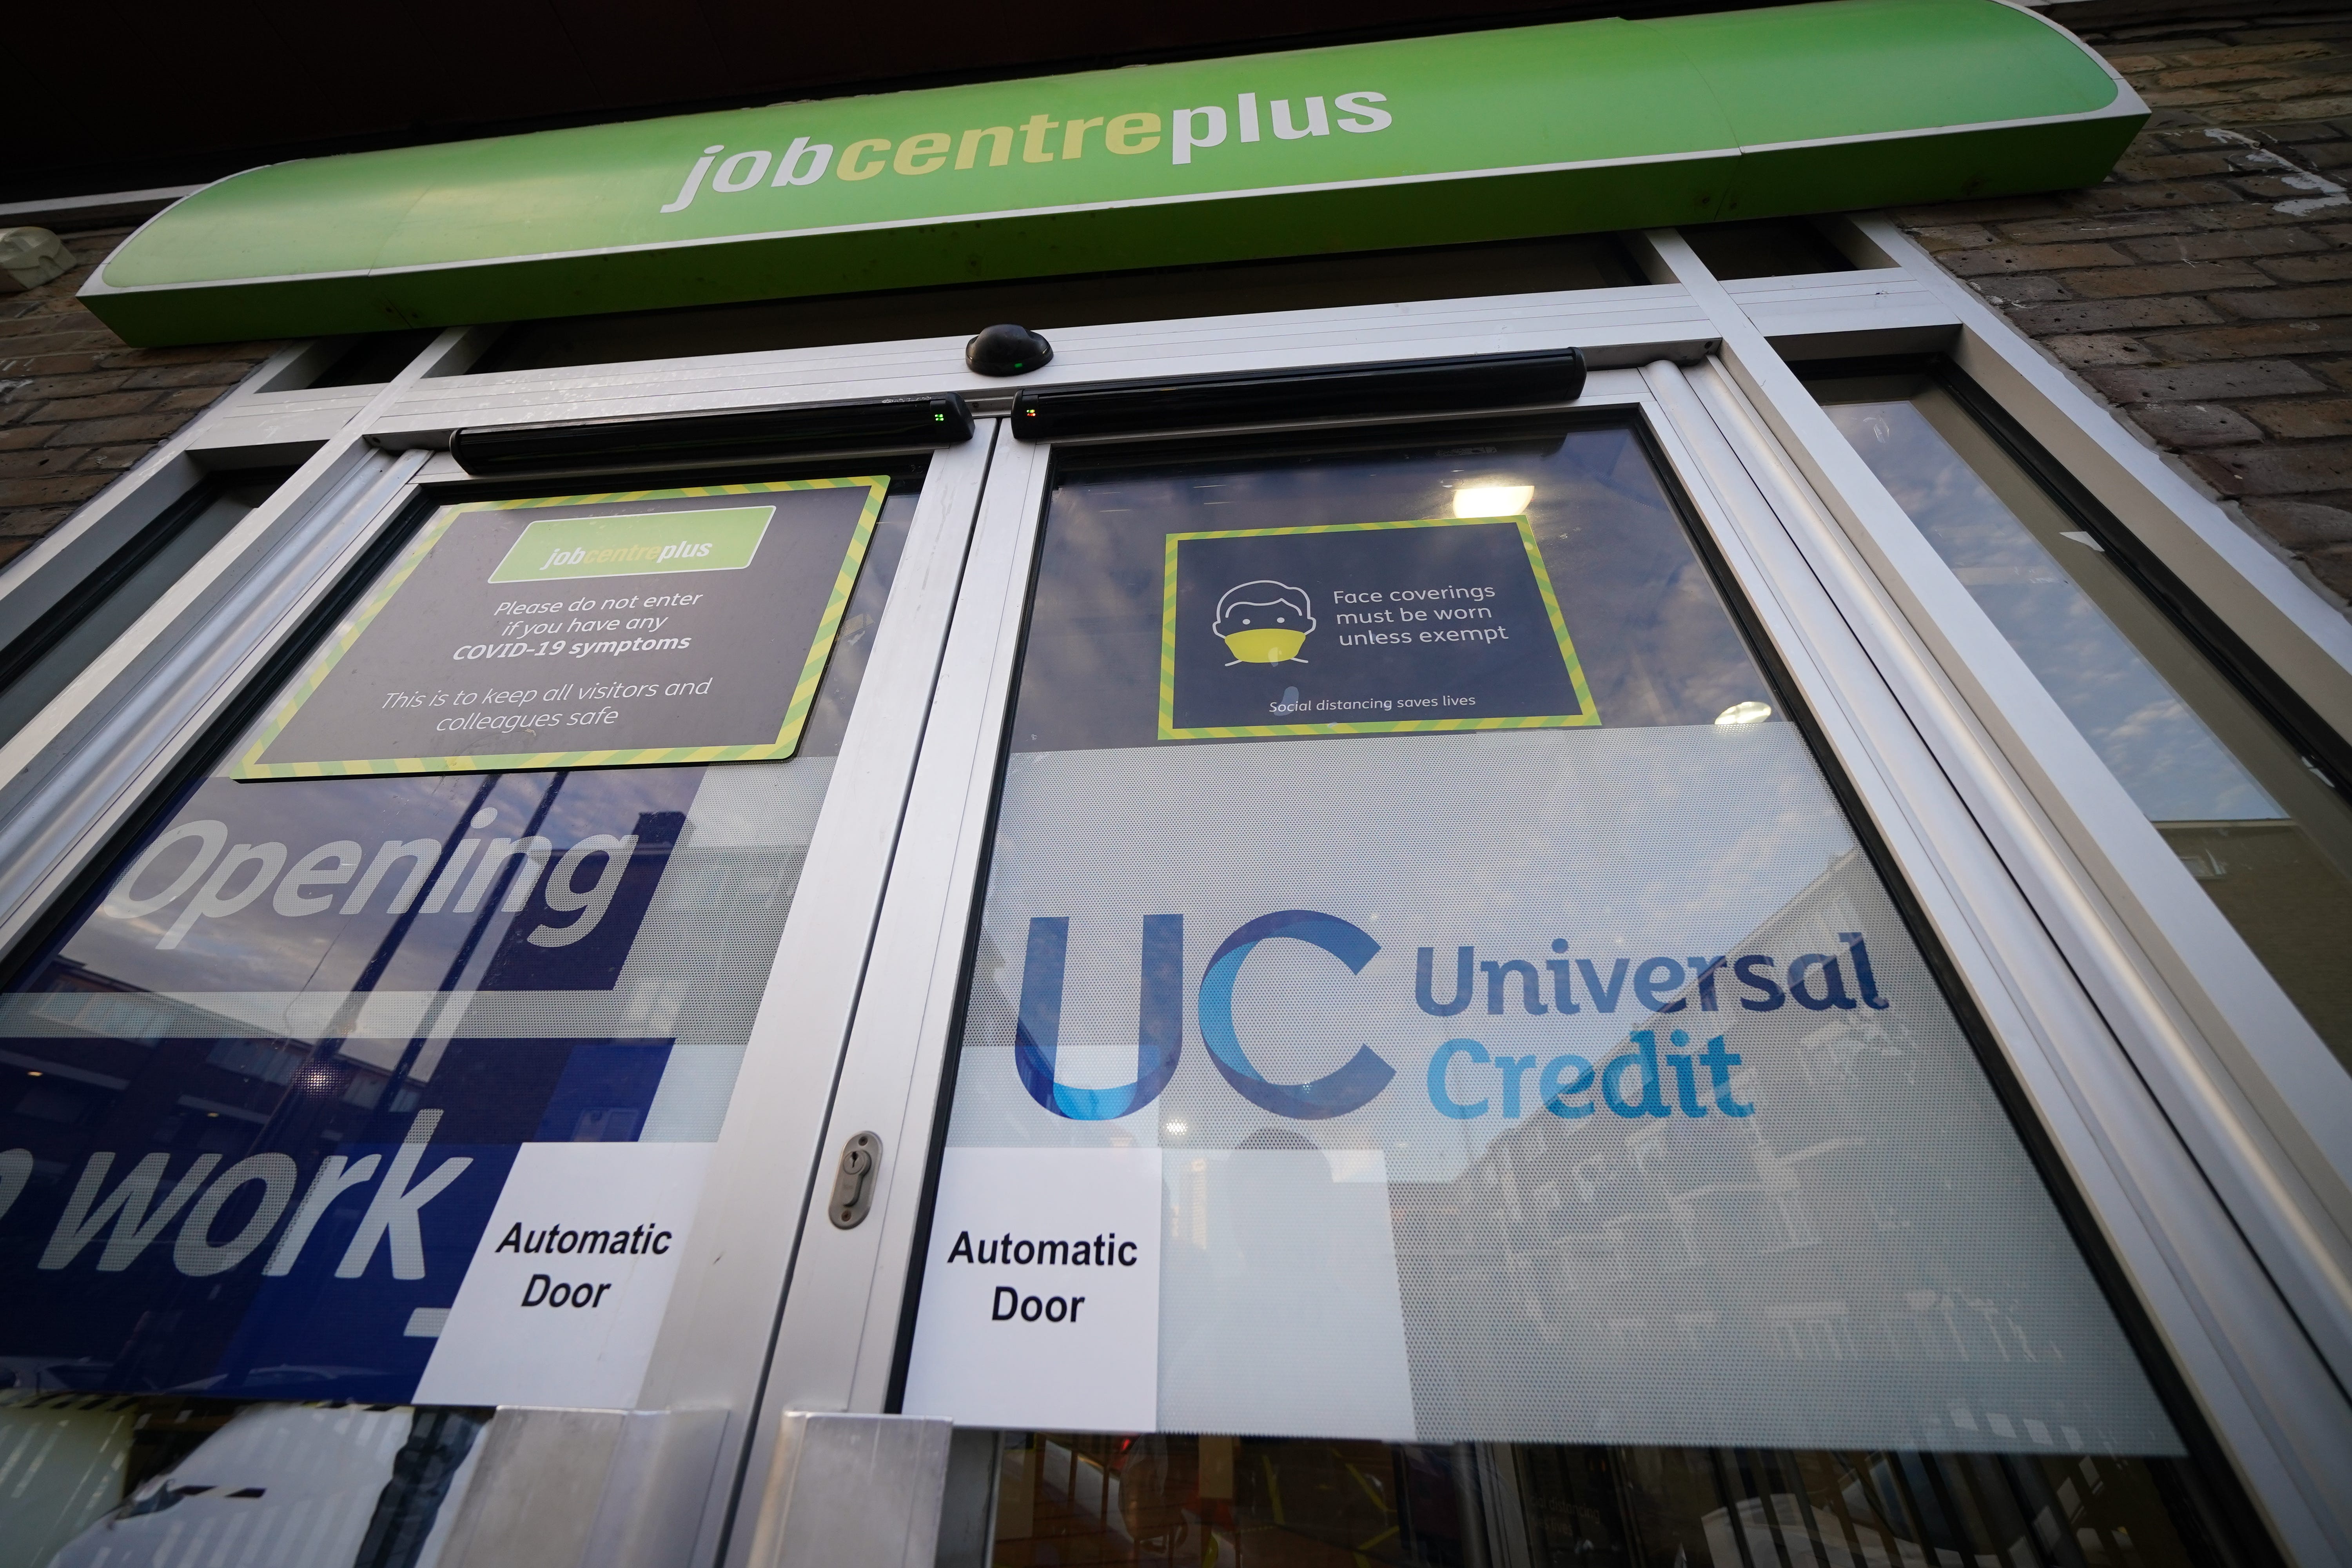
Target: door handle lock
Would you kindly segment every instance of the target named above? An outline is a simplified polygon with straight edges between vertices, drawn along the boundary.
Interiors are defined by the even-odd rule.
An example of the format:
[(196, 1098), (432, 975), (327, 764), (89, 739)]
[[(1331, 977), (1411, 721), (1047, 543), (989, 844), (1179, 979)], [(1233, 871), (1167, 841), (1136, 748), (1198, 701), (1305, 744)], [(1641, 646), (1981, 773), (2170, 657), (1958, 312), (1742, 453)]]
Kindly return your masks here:
[(863, 1131), (850, 1138), (842, 1152), (829, 1206), (829, 1216), (835, 1226), (845, 1230), (856, 1227), (866, 1216), (872, 1199), (882, 1151), (881, 1141), (874, 1132)]

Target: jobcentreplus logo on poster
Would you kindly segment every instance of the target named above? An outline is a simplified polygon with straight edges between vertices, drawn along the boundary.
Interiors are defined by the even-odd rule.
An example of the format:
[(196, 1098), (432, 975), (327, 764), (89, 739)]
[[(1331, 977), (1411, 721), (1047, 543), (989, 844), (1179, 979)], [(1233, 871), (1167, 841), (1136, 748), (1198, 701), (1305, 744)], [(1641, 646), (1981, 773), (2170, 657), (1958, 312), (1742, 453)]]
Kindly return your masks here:
[(1139, 110), (1094, 117), (1070, 112), (1059, 120), (1040, 109), (1020, 123), (932, 130), (897, 139), (880, 136), (849, 139), (838, 145), (799, 135), (782, 147), (730, 148), (724, 142), (706, 146), (686, 173), (677, 194), (660, 212), (682, 213), (706, 194), (719, 197), (815, 185), (828, 178), (855, 184), (882, 176), (916, 178), (942, 174), (974, 174), (1012, 164), (1016, 152), (1023, 165), (1050, 164), (1082, 161), (1091, 148), (1114, 157), (1164, 155), (1175, 165), (1191, 165), (1199, 153), (1223, 148), (1232, 155), (1252, 143), (1302, 141), (1343, 132), (1368, 136), (1393, 124), (1385, 93), (1358, 90), (1262, 100), (1258, 92), (1239, 92), (1232, 102), (1168, 110)]

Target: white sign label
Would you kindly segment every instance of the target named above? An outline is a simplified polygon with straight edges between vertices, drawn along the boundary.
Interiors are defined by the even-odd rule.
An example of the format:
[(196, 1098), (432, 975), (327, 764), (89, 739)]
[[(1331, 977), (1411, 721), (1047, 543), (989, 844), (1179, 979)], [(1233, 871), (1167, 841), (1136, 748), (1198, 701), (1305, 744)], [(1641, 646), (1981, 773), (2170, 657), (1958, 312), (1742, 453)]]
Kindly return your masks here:
[(922, 1288), (922, 1307), (905, 1402), (905, 1411), (980, 1425), (1064, 1430), (1150, 1431), (1156, 1427), (1162, 1198), (1160, 1150), (1152, 1149), (950, 1149), (944, 1152)]
[(629, 1408), (635, 1405), (676, 1274), (711, 1150), (709, 1143), (546, 1143), (522, 1145), (414, 1397), (420, 1404), (556, 1405), (586, 1408)]

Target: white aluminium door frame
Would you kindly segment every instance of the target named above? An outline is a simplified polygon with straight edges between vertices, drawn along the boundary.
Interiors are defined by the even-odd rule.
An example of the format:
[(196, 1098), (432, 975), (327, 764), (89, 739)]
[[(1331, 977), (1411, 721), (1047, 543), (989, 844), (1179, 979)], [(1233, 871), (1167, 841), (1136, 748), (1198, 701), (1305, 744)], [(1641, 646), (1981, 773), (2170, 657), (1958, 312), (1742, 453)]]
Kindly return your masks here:
[[(2347, 1501), (2332, 1479), (2352, 1434), (2352, 1411), (2295, 1313), (2251, 1254), (2242, 1233), (2066, 952), (2053, 942), (2042, 906), (2064, 896), (2063, 885), (2027, 897), (2053, 847), (2020, 828), (2020, 802), (2000, 792), (2006, 772), (1927, 659), (1901, 653), (1907, 631), (1717, 363), (1683, 374), (1664, 366), (1652, 372), (1664, 406), (1675, 410), (1738, 537), (1717, 537), (1909, 891), (1934, 929), (2054, 1152), (2207, 1421), (2293, 1560), (2305, 1563), (2346, 1562)], [(1960, 756), (1973, 761), (1973, 773), (1954, 772)]]
[[(1923, 669), (1908, 702), (1946, 708), (1952, 722), (1934, 737), (1939, 755), (2035, 898), (2036, 910), (2244, 1226), (2338, 1379), (2352, 1379), (2352, 1080), (2052, 697), (1772, 348), (1727, 296), (1719, 308), (1725, 373), (1806, 490), (1869, 570), (1868, 596), (1892, 610), (1873, 649), (1891, 672), (1906, 662)], [(1651, 237), (1657, 251), (1703, 296), (1722, 293), (1685, 243), (1670, 234)], [(1860, 581), (1839, 602), (1858, 617), (1866, 607)]]
[[(2213, 1430), (2296, 1562), (2352, 1563), (2352, 1503), (2327, 1484), (2352, 1445), (2350, 1235), (2352, 1084), (1788, 370), (1781, 346), (1855, 355), (1941, 345), (2213, 600), (2323, 715), (2352, 713), (2352, 630), (2154, 459), (2025, 344), (1874, 218), (1855, 226), (1882, 265), (1853, 273), (1718, 284), (1671, 232), (1638, 240), (1656, 279), (1648, 286), (1057, 330), (1057, 358), (1022, 386), (1582, 347), (1597, 365), (1580, 408), (1624, 410), (1646, 423), (1716, 544)], [(647, 1406), (732, 1413), (693, 1560), (739, 1562), (781, 1410), (883, 1410), (903, 1331), (908, 1275), (1052, 452), (1007, 438), (990, 416), (971, 444), (936, 456), (718, 1150), (710, 1184), (646, 1384)], [(949, 339), (479, 375), (459, 374), (487, 334), (452, 331), (387, 386), (310, 394), (263, 375), (193, 425), (157, 468), (310, 454), (291, 485), (205, 559), (206, 580), (250, 586), (249, 597), (150, 614), (40, 721), (51, 747), (18, 763), (5, 931), (18, 933), (74, 879), (132, 808), (418, 488), (463, 477), (438, 449), (456, 427), (685, 414), (953, 389), (1000, 413), (1007, 386), (970, 374)], [(865, 1130), (886, 1147), (872, 1214), (849, 1232), (817, 1217), (833, 1154)], [(117, 716), (155, 710), (109, 752)]]
[[(2145, 1019), (2116, 1020), (2118, 988), (2147, 985), (2158, 966), (2108, 921), (2105, 945), (2053, 942), (2051, 906), (2097, 897), (2066, 839), (1906, 616), (1752, 401), (1731, 361), (1769, 356), (1783, 378), (1769, 388), (1780, 415), (1830, 426), (1741, 306), (1703, 272), (1675, 279), (1707, 312), (1703, 334), (1679, 311), (1671, 345), (1639, 370), (1596, 370), (1579, 408), (1623, 407), (1644, 418), (1770, 635), (1889, 852), (1944, 943), (2052, 1143), (2240, 1476), (2298, 1563), (2352, 1562), (2352, 1511), (2328, 1484), (2336, 1458), (2352, 1443), (2352, 1415), (2306, 1318), (2326, 1297), (2290, 1302), (2268, 1283), (2273, 1259), (2249, 1247), (2232, 1221), (2238, 1207), (2300, 1177), (2275, 1139), (2252, 1151), (2253, 1181), (2216, 1181), (2181, 1139), (2144, 1075)], [(782, 1408), (883, 1410), (901, 1347), (912, 1244), (928, 1195), (916, 1158), (935, 1129), (1034, 552), (1045, 509), (1047, 453), (1006, 442), (982, 505), (966, 584), (876, 941), (869, 989), (853, 1026), (827, 1148), (857, 1130), (877, 1130), (901, 1150), (860, 1233), (803, 1225), (804, 1254), (778, 1334), (757, 1447)], [(1565, 346), (1556, 295), (1059, 332), (1061, 379), (1262, 369)], [(1864, 279), (1860, 307), (1811, 306), (1807, 335), (1833, 333), (1845, 353), (1916, 349), (1923, 328), (1949, 335), (1958, 323), (1916, 282)], [(2270, 1238), (2293, 1266), (2325, 1278), (2329, 1251), (2309, 1227)], [(1423, 335), (1454, 310), (1502, 304), (1509, 320), (1480, 310), (1475, 331), (1439, 343)], [(2087, 748), (2035, 682), (2030, 696), (2051, 708), (2030, 739)], [(1956, 787), (1950, 761), (1965, 748), (2005, 795)], [(1640, 362), (1643, 348), (1594, 310), (1576, 324), (1615, 328), (1601, 363)], [(1963, 625), (1980, 613), (1964, 594), (1934, 608)], [(2222, 1118), (2243, 1112), (2207, 1082), (2207, 1109)], [(739, 1528), (727, 1562), (740, 1561), (749, 1531)]]
[[(1811, 563), (2026, 898), (2030, 917), (2054, 942), (2144, 1088), (2195, 1159), (2196, 1184), (2159, 1179), (2143, 1168), (2134, 1200), (2175, 1256), (2176, 1282), (2216, 1330), (2213, 1350), (2272, 1394), (2249, 1409), (2274, 1429), (2283, 1472), (2336, 1552), (2352, 1551), (2352, 1515), (2341, 1480), (2343, 1383), (2352, 1372), (2352, 1236), (2344, 1224), (2352, 1157), (2352, 1081), (2084, 739), (1754, 325), (1725, 299), (1720, 368), (1696, 377), (1717, 420), (1777, 500)], [(2315, 598), (2281, 571), (2257, 572), (2227, 590), (2272, 604), (2270, 636), (2309, 623)], [(2202, 1184), (2217, 1192), (2271, 1279), (2249, 1296), (2238, 1247), (2208, 1253)], [(1702, 295), (1719, 290), (1678, 236), (1650, 236), (1657, 253)], [(2126, 1086), (2119, 1079), (2093, 1093), (2095, 1075), (2076, 1077), (2071, 1092), (2094, 1126), (2105, 1123)], [(2111, 1124), (2100, 1134), (2123, 1165), (2142, 1164), (2158, 1140), (2116, 1137)], [(2325, 636), (2305, 645), (2302, 689), (2326, 690)], [(1982, 319), (1972, 329), (1980, 363), (2008, 329)], [(2113, 417), (2093, 408), (2075, 441), (2088, 443)], [(2226, 1430), (2209, 1383), (2192, 1380), (2219, 1429)], [(2213, 523), (2193, 516), (2175, 521), (2181, 536)], [(2273, 1280), (2290, 1311), (2265, 1310)], [(2284, 1540), (2301, 1542), (2273, 1510)]]
[[(989, 421), (965, 444), (916, 456), (928, 468), (762, 998), (638, 1403), (646, 1409), (697, 1413), (672, 1429), (655, 1424), (639, 1459), (613, 1468), (607, 1489), (645, 1493), (616, 1516), (666, 1529), (683, 1512), (685, 1535), (648, 1543), (664, 1557), (688, 1550), (702, 1510), (670, 1492), (712, 1498), (716, 1532), (730, 1489), (709, 1481), (735, 1475), (796, 1237), (792, 1227), (819, 1155), (816, 1147), (927, 713), (998, 421)], [(26, 786), (32, 806), (0, 822), (0, 842), (20, 846), (0, 876), (0, 890), (24, 889), (5, 913), (14, 935), (69, 891), (124, 825), (300, 632), (320, 600), (362, 564), (388, 530), (468, 475), (403, 422), (401, 400), (477, 355), (491, 332), (452, 330), (393, 381), (324, 413), (313, 394), (252, 392), (194, 424), (158, 472), (193, 450), (232, 463), (284, 446), (290, 417), (309, 455), (272, 500), (236, 528), (35, 721), (42, 730), (23, 751), (41, 764)], [(551, 493), (628, 480), (608, 471), (540, 475)], [(843, 395), (804, 373), (792, 389), (800, 401)], [(714, 374), (704, 365), (687, 375), (707, 397)], [(291, 415), (271, 414), (272, 401), (308, 400)], [(497, 396), (473, 423), (500, 423)], [(712, 1412), (722, 1415), (715, 1446), (705, 1441)], [(866, 465), (877, 455), (843, 453), (844, 465)]]
[[(985, 420), (969, 443), (935, 453), (909, 533), (717, 1142), (678, 1279), (639, 1400), (646, 1409), (725, 1410), (731, 1418), (720, 1447), (719, 1479), (731, 1482), (747, 1459), (764, 1476), (767, 1447), (746, 1450), (749, 1436), (772, 1436), (773, 1422), (752, 1427), (751, 1412), (786, 1391), (765, 1390), (768, 1347), (797, 1257), (822, 1237), (875, 1235), (879, 1227), (836, 1232), (822, 1213), (835, 1150), (824, 1142), (828, 1117), (838, 1115), (845, 1043), (871, 967), (876, 912), (895, 868), (906, 865), (903, 811), (945, 655), (950, 619), (962, 584), (972, 524), (1003, 422)], [(732, 1485), (710, 1488), (698, 1528), (706, 1559), (727, 1527)], [(885, 1131), (883, 1177), (903, 1167), (903, 1146)]]

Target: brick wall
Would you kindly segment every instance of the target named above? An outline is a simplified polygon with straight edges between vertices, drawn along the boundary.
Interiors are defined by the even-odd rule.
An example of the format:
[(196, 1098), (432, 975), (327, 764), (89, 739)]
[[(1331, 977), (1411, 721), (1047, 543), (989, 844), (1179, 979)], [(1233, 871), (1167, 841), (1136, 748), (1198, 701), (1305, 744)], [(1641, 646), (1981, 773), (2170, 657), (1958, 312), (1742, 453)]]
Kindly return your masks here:
[(0, 563), (19, 553), (247, 374), (277, 345), (247, 343), (159, 350), (130, 349), (75, 301), (74, 294), (93, 268), (130, 231), (120, 228), (64, 234), (79, 266), (36, 290), (0, 295)]
[(2148, 101), (2154, 116), (2111, 177), (2098, 187), (2057, 195), (1917, 208), (1895, 216), (1922, 244), (2164, 447), (2179, 455), (2238, 516), (2297, 560), (2339, 600), (2352, 597), (2352, 10), (2265, 18), (2255, 13), (2154, 20), (2128, 0), (2096, 0), (2048, 12), (2098, 48)]

